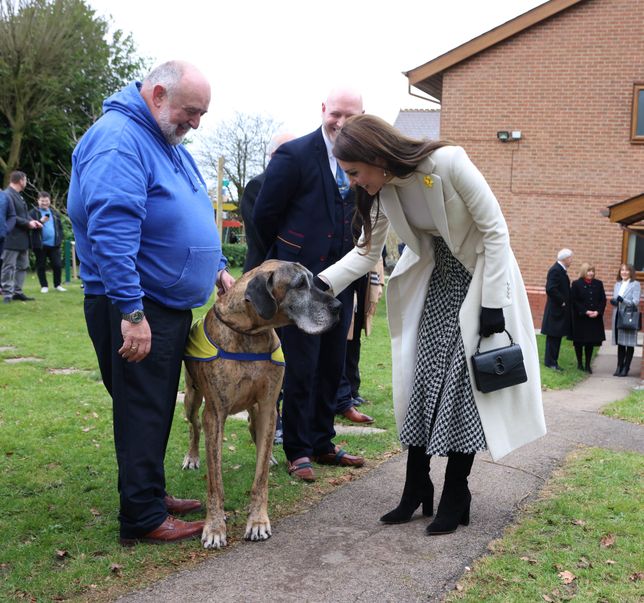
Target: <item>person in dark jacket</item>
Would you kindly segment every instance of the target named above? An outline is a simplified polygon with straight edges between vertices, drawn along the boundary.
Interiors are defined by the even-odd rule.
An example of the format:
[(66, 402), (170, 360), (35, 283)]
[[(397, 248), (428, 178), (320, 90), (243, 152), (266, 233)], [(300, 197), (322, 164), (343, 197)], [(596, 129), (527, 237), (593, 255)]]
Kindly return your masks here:
[(23, 286), (29, 264), (30, 231), (42, 228), (42, 224), (36, 220), (30, 218), (26, 201), (22, 197), (21, 192), (25, 189), (27, 182), (27, 175), (21, 171), (15, 171), (10, 174), (10, 185), (4, 192), (12, 203), (15, 216), (15, 226), (6, 234), (2, 256), (2, 262), (1, 283), (4, 303), (8, 303), (13, 300), (30, 301), (35, 299), (24, 295)]
[(9, 232), (15, 227), (15, 210), (8, 196), (4, 191), (0, 191), (0, 273), (2, 266), (2, 260), (1, 258), (4, 246), (4, 241), (7, 234)]
[(38, 207), (30, 210), (30, 217), (42, 223), (42, 229), (34, 230), (32, 234), (32, 247), (36, 260), (36, 269), (41, 288), (41, 294), (49, 291), (46, 273), (47, 260), (49, 260), (53, 273), (53, 283), (56, 290), (62, 292), (67, 291), (61, 284), (61, 246), (63, 239), (63, 232), (60, 214), (51, 205), (51, 195), (45, 191), (40, 191), (38, 198)]
[[(571, 308), (572, 330), (571, 338), (575, 349), (577, 360), (577, 368), (592, 374), (591, 363), (594, 346), (600, 346), (605, 339), (605, 331), (603, 321), (603, 317), (606, 304), (606, 297), (602, 281), (595, 278), (595, 267), (588, 263), (582, 263), (579, 273), (579, 278), (572, 283), (570, 297)], [(585, 353), (585, 362), (582, 360)]]
[(546, 290), (547, 299), (542, 322), (541, 333), (546, 335), (544, 363), (546, 367), (556, 370), (563, 370), (558, 363), (561, 341), (562, 337), (568, 337), (571, 333), (571, 326), (569, 302), (570, 296), (570, 282), (567, 271), (572, 262), (573, 251), (565, 248), (559, 251), (556, 262), (549, 270), (547, 275)]

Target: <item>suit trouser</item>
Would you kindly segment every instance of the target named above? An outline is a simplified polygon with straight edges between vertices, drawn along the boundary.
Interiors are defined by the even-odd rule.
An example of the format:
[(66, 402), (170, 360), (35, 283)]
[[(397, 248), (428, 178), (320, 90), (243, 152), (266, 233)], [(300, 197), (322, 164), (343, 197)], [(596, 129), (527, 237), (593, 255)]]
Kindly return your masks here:
[(1, 281), (2, 291), (4, 296), (10, 296), (23, 293), (23, 287), (26, 276), (26, 272), (29, 266), (29, 250), (18, 250), (4, 249), (2, 256), (2, 264)]
[(48, 258), (51, 265), (53, 273), (53, 283), (54, 287), (61, 285), (61, 272), (62, 266), (60, 246), (44, 246), (40, 249), (34, 249), (34, 253), (36, 260), (36, 264), (37, 274), (41, 287), (47, 287), (48, 285), (46, 274), (46, 264)]
[(192, 314), (190, 310), (172, 310), (144, 298), (144, 309), (152, 334), (152, 348), (150, 353), (141, 363), (129, 363), (117, 353), (122, 344), (120, 310), (105, 296), (89, 296), (85, 297), (85, 314), (88, 331), (94, 345), (104, 385), (112, 397), (115, 446), (118, 466), (118, 485), (120, 496), (120, 535), (124, 538), (137, 538), (153, 530), (163, 522), (168, 514), (163, 500), (166, 494), (165, 484), (164, 459), (175, 407), (183, 353), (191, 324)]
[(549, 335), (546, 335), (545, 349), (544, 360), (544, 365), (548, 367), (558, 366), (558, 360), (560, 349), (562, 337), (558, 337)]
[(307, 335), (294, 326), (283, 327), (280, 334), (286, 362), (282, 416), (284, 436), (284, 450), (287, 458), (292, 461), (301, 457), (327, 453), (333, 450), (334, 422), (336, 407), (336, 394), (344, 368), (346, 338), (351, 319), (353, 291), (349, 288), (336, 297), (342, 304), (339, 323), (329, 331), (321, 335)]
[(359, 367), (361, 348), (361, 337), (365, 319), (365, 303), (367, 288), (369, 284), (368, 275), (355, 281), (352, 288), (355, 293), (354, 301), (355, 305), (353, 313), (353, 334), (352, 339), (348, 339), (346, 343), (345, 365), (343, 375), (337, 393), (337, 404), (336, 413), (341, 414), (353, 406), (352, 399), (358, 395), (361, 381)]

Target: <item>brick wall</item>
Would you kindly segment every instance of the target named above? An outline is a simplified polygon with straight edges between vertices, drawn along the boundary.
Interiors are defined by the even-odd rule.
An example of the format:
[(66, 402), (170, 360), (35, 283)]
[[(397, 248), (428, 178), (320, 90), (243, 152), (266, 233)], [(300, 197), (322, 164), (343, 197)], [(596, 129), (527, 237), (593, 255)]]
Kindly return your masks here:
[[(607, 291), (611, 292), (620, 263), (623, 238), (621, 228), (599, 214), (603, 207), (644, 192), (644, 145), (630, 144), (631, 106), (633, 84), (644, 80), (644, 0), (587, 0), (453, 67), (444, 73), (440, 135), (463, 145), (487, 179), (500, 202), (509, 225), (512, 245), (528, 288), (537, 327), (541, 322), (546, 274), (560, 248), (569, 247), (576, 253), (569, 274), (575, 279), (582, 261), (594, 263)], [(502, 143), (495, 137), (498, 130), (522, 130), (521, 141)]]

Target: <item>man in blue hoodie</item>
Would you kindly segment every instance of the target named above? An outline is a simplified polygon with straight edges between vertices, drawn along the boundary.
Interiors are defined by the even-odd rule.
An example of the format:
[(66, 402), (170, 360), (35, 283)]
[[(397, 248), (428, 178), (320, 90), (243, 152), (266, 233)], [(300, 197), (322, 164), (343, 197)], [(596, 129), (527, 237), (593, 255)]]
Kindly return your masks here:
[(194, 161), (181, 142), (189, 130), (197, 128), (210, 103), (210, 87), (204, 75), (191, 64), (173, 60), (154, 69), (142, 83), (134, 82), (104, 101), (104, 114), (85, 134), (74, 151), (68, 202), (85, 291), (85, 314), (88, 331), (95, 348), (103, 381), (113, 400), (114, 434), (119, 473), (120, 511), (120, 540), (122, 544), (173, 542), (200, 535), (204, 523), (180, 521), (173, 516), (200, 510), (200, 501), (175, 499), (165, 489), (164, 459), (175, 406), (183, 352), (192, 319), (191, 309), (206, 303), (216, 283), (223, 292), (235, 282), (227, 272), (205, 183)]

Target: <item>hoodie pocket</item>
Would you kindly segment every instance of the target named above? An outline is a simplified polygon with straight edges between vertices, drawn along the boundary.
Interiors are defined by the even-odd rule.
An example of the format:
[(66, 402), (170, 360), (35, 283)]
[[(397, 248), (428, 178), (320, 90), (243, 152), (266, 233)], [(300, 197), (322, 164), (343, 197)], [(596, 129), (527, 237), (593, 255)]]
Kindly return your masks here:
[(221, 250), (217, 247), (191, 247), (180, 275), (178, 279), (164, 286), (167, 295), (173, 298), (200, 305), (206, 302), (215, 285), (217, 270), (221, 256)]

